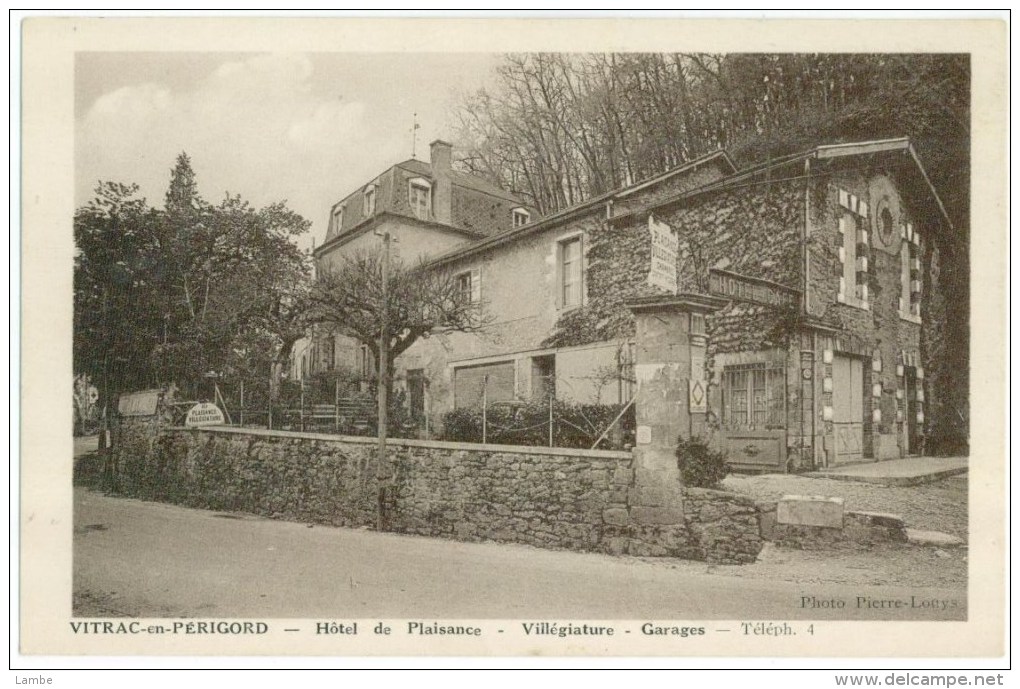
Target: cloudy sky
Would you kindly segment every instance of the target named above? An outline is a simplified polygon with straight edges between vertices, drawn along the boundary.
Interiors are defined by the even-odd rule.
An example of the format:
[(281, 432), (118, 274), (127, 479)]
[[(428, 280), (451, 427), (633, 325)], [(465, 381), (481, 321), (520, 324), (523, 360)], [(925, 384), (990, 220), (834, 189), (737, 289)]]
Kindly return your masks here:
[[(201, 195), (215, 204), (229, 191), (259, 206), (281, 200), (313, 223), (312, 234), (320, 244), (331, 204), (387, 167), (411, 156), (412, 113), (418, 113), (418, 158), (427, 158), (429, 141), (454, 135), (449, 112), (459, 93), (483, 87), (498, 58), (495, 54), (396, 54), (81, 53), (77, 53), (76, 70), (75, 206), (88, 202), (98, 181), (137, 182), (151, 205), (161, 207), (176, 154), (185, 150), (192, 159)], [(308, 248), (311, 235), (299, 242)]]

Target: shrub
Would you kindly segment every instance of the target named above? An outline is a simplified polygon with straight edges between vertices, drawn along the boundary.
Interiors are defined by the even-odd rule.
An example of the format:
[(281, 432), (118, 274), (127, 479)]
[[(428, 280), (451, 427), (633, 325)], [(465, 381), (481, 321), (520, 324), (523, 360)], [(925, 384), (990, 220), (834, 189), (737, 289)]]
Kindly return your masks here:
[(679, 437), (676, 453), (678, 466), (684, 485), (696, 487), (711, 488), (716, 486), (729, 472), (729, 467), (726, 461), (724, 452), (712, 451), (706, 442), (697, 436), (687, 439)]
[[(486, 443), (534, 446), (549, 446), (549, 406), (547, 402), (502, 402), (489, 405), (486, 415)], [(582, 405), (553, 401), (553, 447), (589, 449), (620, 412), (621, 405)], [(442, 440), (477, 443), (482, 441), (482, 410), (474, 408), (459, 408), (444, 414)], [(633, 443), (634, 425), (634, 410), (631, 406), (618, 423), (623, 429), (608, 434), (599, 444), (599, 449), (617, 449), (628, 443)]]

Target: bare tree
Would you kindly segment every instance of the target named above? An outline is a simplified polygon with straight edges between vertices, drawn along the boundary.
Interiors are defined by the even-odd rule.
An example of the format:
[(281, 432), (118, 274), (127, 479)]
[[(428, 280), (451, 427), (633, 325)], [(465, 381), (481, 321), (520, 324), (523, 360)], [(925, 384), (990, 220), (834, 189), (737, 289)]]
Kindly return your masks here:
[(463, 285), (452, 271), (422, 262), (409, 267), (396, 261), (391, 263), (385, 301), (383, 297), (383, 257), (381, 252), (357, 252), (342, 259), (330, 269), (321, 272), (308, 295), (305, 322), (327, 327), (335, 333), (356, 339), (371, 351), (378, 371), (380, 358), (380, 338), (382, 323), (387, 323), (388, 342), (387, 367), (392, 374), (394, 360), (421, 338), (446, 332), (473, 332), (484, 328), (490, 321), (480, 302), (472, 299), (471, 290)]

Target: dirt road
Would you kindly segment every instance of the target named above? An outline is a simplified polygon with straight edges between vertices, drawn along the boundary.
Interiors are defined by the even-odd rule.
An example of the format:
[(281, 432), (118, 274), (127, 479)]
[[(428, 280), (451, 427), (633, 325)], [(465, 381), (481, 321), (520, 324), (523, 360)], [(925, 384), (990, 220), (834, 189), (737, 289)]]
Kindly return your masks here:
[[(958, 585), (918, 587), (905, 580), (893, 585), (874, 566), (881, 554), (848, 569), (833, 570), (824, 557), (801, 554), (816, 574), (808, 577), (797, 553), (768, 551), (762, 563), (745, 567), (724, 567), (667, 559), (652, 560), (544, 550), (518, 545), (460, 542), (268, 520), (248, 515), (228, 514), (105, 496), (79, 487), (75, 494), (74, 574), (76, 615), (85, 616), (282, 617), (313, 618), (327, 616), (366, 617), (513, 618), (558, 616), (579, 619), (965, 619), (966, 588)], [(867, 601), (905, 601), (905, 608), (873, 607)], [(843, 601), (843, 607), (821, 606), (822, 601)]]

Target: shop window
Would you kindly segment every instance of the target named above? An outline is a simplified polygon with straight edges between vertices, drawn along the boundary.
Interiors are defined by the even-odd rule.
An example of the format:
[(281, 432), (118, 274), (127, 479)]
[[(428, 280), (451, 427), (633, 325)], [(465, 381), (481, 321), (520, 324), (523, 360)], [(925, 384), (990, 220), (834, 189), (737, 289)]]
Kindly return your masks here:
[(580, 235), (559, 242), (558, 248), (559, 258), (560, 290), (560, 307), (565, 308), (581, 305), (583, 297), (583, 268), (582, 243)]
[(785, 424), (784, 403), (784, 370), (779, 368), (767, 368), (762, 364), (741, 366), (730, 366), (725, 368), (723, 374), (723, 424), (728, 427), (782, 428)]
[(431, 218), (432, 211), (431, 200), (431, 184), (426, 180), (419, 178), (410, 180), (408, 194), (408, 201), (413, 214), (418, 218), (422, 220), (427, 220)]

